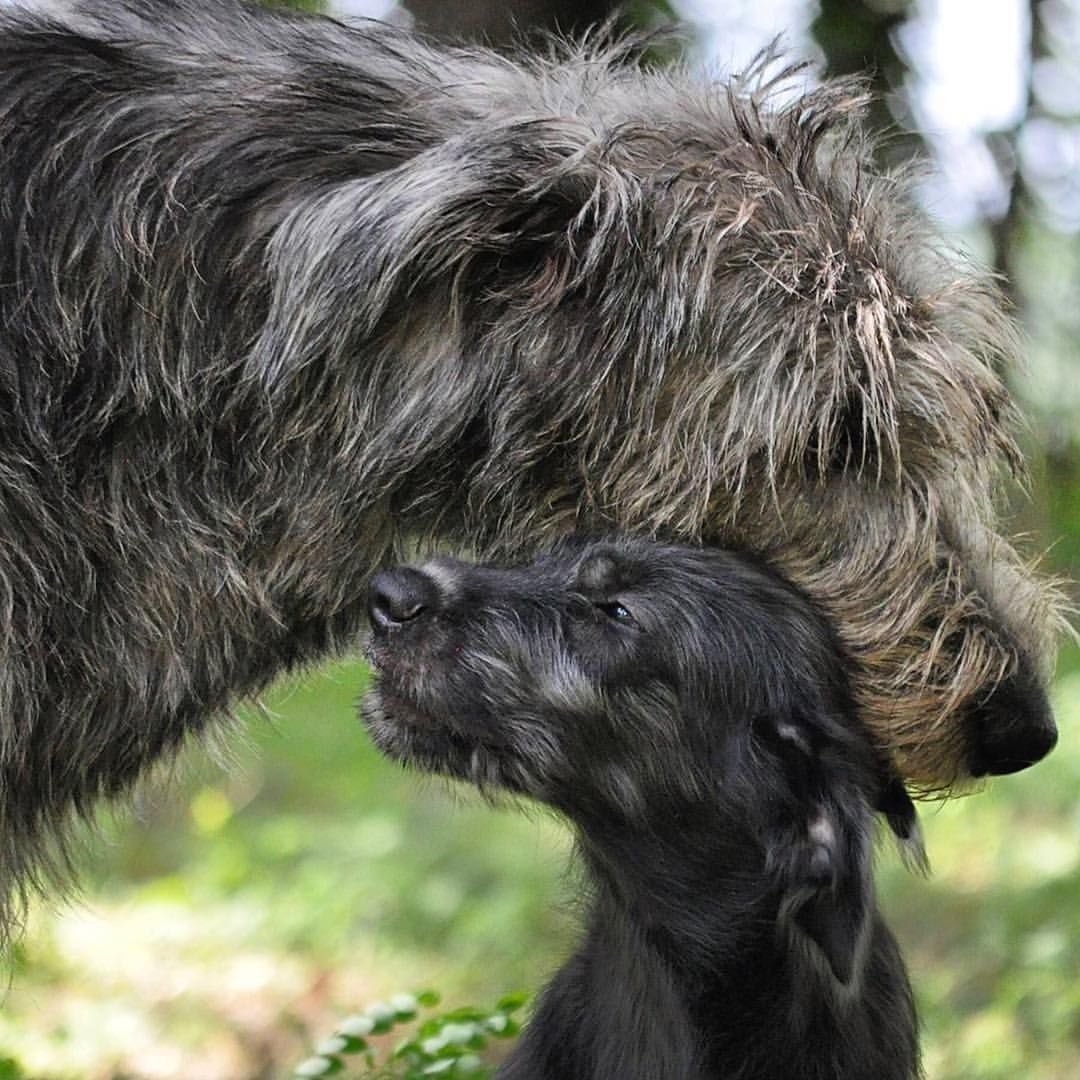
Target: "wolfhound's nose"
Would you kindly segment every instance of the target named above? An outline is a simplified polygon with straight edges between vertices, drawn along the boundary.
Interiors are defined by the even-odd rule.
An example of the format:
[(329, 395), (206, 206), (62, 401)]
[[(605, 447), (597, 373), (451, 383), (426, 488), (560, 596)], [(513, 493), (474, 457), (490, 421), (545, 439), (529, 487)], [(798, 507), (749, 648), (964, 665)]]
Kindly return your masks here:
[(421, 572), (410, 567), (402, 567), (377, 573), (369, 583), (368, 610), (373, 630), (389, 630), (414, 621), (429, 613), (439, 604), (439, 592), (435, 582)]

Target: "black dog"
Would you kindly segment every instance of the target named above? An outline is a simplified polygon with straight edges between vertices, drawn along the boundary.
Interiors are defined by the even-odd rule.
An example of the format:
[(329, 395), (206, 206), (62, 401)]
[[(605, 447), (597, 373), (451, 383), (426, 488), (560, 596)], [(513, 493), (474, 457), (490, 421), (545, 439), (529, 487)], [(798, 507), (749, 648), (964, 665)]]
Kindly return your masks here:
[(906, 1080), (919, 1074), (915, 1013), (902, 958), (875, 905), (871, 872), (874, 810), (881, 810), (916, 858), (922, 856), (914, 810), (900, 782), (889, 778), (857, 718), (848, 687), (845, 658), (830, 628), (803, 595), (764, 565), (743, 555), (621, 539), (609, 542), (571, 541), (523, 569), (497, 569), (444, 560), (377, 574), (370, 590), (371, 656), (379, 677), (365, 707), (370, 730), (381, 751), (421, 768), (539, 799), (565, 814), (575, 826), (595, 893), (585, 942), (546, 990), (536, 1016), (500, 1075), (515, 1080), (751, 1080)]

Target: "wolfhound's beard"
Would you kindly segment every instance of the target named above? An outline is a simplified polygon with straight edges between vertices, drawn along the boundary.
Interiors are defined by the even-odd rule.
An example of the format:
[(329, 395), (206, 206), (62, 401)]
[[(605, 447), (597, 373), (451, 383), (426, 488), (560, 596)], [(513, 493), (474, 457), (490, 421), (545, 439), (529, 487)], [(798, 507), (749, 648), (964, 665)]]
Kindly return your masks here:
[(876, 737), (910, 778), (930, 787), (1024, 766), (1048, 751), (1055, 735), (1043, 692), (1056, 621), (1054, 595), (995, 533), (991, 488), (1003, 466), (1017, 468), (1010, 402), (997, 372), (1010, 367), (1017, 342), (993, 286), (931, 235), (901, 182), (876, 174), (858, 124), (862, 88), (844, 81), (780, 100), (766, 62), (743, 78), (714, 84), (681, 70), (644, 71), (620, 45), (509, 59), (481, 50), (440, 48), (371, 22), (352, 27), (227, 0), (81, 0), (72, 19), (0, 8), (0, 844), (4, 892), (33, 880), (69, 816), (127, 788), (146, 766), (281, 671), (337, 649), (360, 629), (366, 578), (395, 552), (426, 543), (519, 556), (569, 529), (627, 528), (771, 554), (832, 615), (855, 662), (855, 689)]

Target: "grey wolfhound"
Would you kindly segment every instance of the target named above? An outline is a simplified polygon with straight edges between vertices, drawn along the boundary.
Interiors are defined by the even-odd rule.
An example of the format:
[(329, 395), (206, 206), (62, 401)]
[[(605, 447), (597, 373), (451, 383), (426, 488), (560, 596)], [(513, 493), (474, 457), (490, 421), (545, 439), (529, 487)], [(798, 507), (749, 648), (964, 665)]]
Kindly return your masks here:
[(997, 533), (992, 504), (995, 476), (1018, 463), (1009, 398), (997, 371), (1011, 363), (1016, 342), (993, 287), (929, 233), (901, 182), (875, 173), (858, 124), (860, 89), (846, 82), (785, 96), (765, 73), (721, 84), (678, 69), (650, 70), (618, 47), (567, 47), (515, 60), (477, 49), (439, 47), (375, 23), (352, 25), (225, 0), (81, 0), (0, 15), (0, 895), (63, 870), (65, 823), (133, 780), (273, 676), (349, 644), (362, 625), (370, 573), (421, 544), (485, 554), (520, 553), (567, 531), (616, 528), (753, 550), (774, 561), (833, 619), (853, 660), (853, 689), (871, 732), (908, 780), (932, 788), (1037, 761), (1056, 739), (1045, 691), (1055, 620), (1054, 597)]
[(861, 725), (848, 684), (848, 661), (831, 628), (802, 594), (757, 560), (736, 553), (622, 540), (565, 543), (523, 568), (474, 567), (447, 559), (378, 573), (371, 581), (371, 657), (378, 678), (364, 705), (369, 729), (383, 752), (418, 767), (538, 799), (566, 816), (575, 828), (592, 892), (583, 944), (557, 974), (500, 1077), (517, 1080), (907, 1080), (919, 1074), (915, 1014), (902, 958), (875, 905), (871, 861), (874, 810), (881, 810), (917, 859), (921, 854), (913, 805)]

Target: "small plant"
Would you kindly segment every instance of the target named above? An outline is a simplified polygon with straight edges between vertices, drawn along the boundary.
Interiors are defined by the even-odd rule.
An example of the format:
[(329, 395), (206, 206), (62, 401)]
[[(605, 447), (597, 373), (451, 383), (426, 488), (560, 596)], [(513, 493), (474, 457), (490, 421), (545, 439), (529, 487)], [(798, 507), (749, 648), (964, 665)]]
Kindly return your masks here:
[[(506, 995), (491, 1010), (468, 1006), (429, 1016), (418, 1023), (380, 1063), (378, 1050), (369, 1042), (369, 1037), (387, 1034), (398, 1026), (418, 1021), (420, 1009), (435, 1007), (441, 999), (436, 991), (426, 990), (413, 994), (401, 994), (367, 1007), (362, 1013), (344, 1019), (332, 1035), (317, 1044), (314, 1055), (299, 1064), (292, 1073), (294, 1080), (340, 1075), (350, 1070), (352, 1075), (399, 1080), (424, 1080), (429, 1077), (483, 1080), (493, 1073), (480, 1057), (492, 1038), (513, 1038), (521, 1028), (514, 1015), (525, 1003), (528, 996), (522, 993)], [(355, 1056), (356, 1062), (345, 1061)]]

